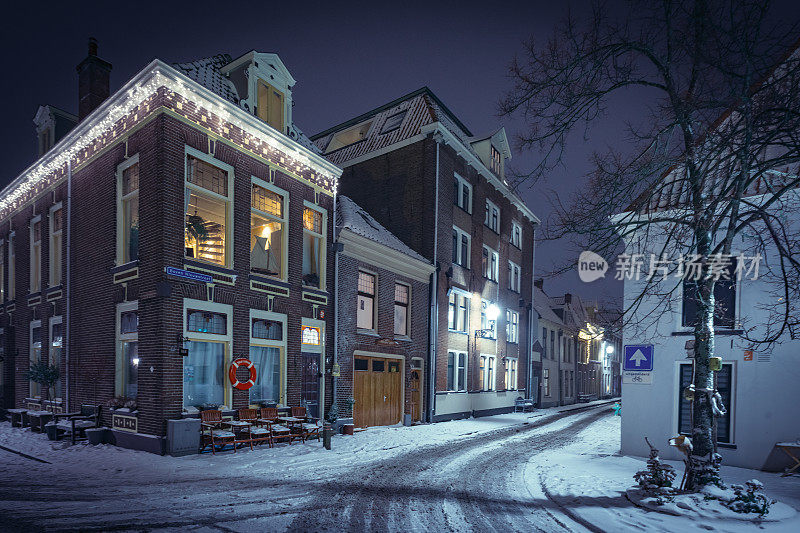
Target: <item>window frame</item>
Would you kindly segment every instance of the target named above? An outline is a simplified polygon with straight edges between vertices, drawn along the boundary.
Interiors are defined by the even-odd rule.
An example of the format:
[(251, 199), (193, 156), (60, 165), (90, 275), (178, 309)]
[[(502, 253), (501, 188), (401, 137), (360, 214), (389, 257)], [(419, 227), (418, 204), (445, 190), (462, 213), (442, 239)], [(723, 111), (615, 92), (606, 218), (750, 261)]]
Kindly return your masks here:
[[(377, 314), (378, 292), (378, 282), (379, 282), (377, 273), (360, 267), (357, 271), (357, 281), (356, 285), (357, 293), (357, 324), (357, 332), (362, 333), (376, 333), (377, 327)], [(369, 298), (371, 297), (372, 302), (371, 323), (371, 327), (364, 327), (358, 324), (358, 307), (361, 297)], [(369, 294), (361, 291), (359, 287), (360, 278), (362, 274), (366, 276), (370, 276), (373, 280), (373, 294)]]
[(485, 202), (486, 207), (485, 212), (484, 225), (494, 232), (500, 234), (501, 221), (500, 220), (501, 215), (500, 208), (490, 200), (487, 198)]
[[(456, 259), (453, 263), (467, 269), (471, 269), (471, 235), (457, 226), (453, 225), (454, 236), (457, 236), (456, 243), (456, 248), (454, 252), (456, 255)], [(466, 253), (466, 266), (461, 262), (465, 256), (464, 255), (464, 237), (466, 237), (466, 244), (467, 248)]]
[[(327, 286), (327, 217), (327, 210), (307, 200), (304, 199), (302, 214), (307, 207), (321, 214), (321, 235), (315, 232), (306, 228), (301, 217), (301, 223), (303, 231), (303, 237), (307, 233), (320, 239), (320, 244), (319, 263), (318, 267), (319, 273), (319, 288), (312, 285), (307, 285), (301, 280), (301, 284), (305, 287), (325, 291)], [(305, 252), (305, 248), (303, 248), (303, 255)]]
[[(473, 187), (467, 180), (457, 173), (454, 172), (454, 179), (457, 184), (457, 193), (454, 199), (454, 205), (466, 212), (472, 215), (473, 195)], [(466, 206), (462, 205), (464, 200), (463, 196), (466, 189), (468, 192), (468, 201)]]
[[(368, 119), (333, 133), (330, 138), (324, 150), (323, 154), (326, 155), (353, 145), (363, 142), (368, 139), (373, 128), (374, 116)], [(363, 129), (362, 138), (342, 144), (338, 146), (331, 147), (338, 138), (350, 132), (355, 132)]]
[[(42, 274), (41, 270), (42, 260), (42, 214), (34, 216), (29, 220), (29, 293), (32, 294), (40, 293), (42, 289)], [(39, 223), (39, 240), (34, 242), (35, 227)], [(38, 287), (35, 283), (35, 276), (38, 271)], [(34, 250), (38, 241), (38, 253)]]
[[(522, 226), (516, 220), (512, 220), (512, 226), (510, 239), (509, 241), (511, 245), (521, 250), (522, 244)], [(518, 235), (518, 240), (514, 238)]]
[[(139, 164), (139, 154), (137, 153), (127, 159), (122, 163), (117, 166), (116, 173), (117, 200), (116, 205), (117, 212), (116, 217), (117, 223), (116, 240), (116, 265), (120, 266), (133, 260), (124, 261), (126, 254), (125, 249), (127, 243), (124, 234), (124, 207), (125, 201), (136, 197), (137, 201), (137, 213), (138, 211), (138, 205), (139, 193), (141, 186), (141, 173), (139, 187), (136, 191), (123, 196), (123, 172), (132, 166)], [(186, 176), (183, 183), (186, 184)], [(185, 223), (185, 212), (184, 214), (184, 225)]]
[[(65, 337), (65, 332), (63, 326), (63, 318), (60, 314), (49, 318), (48, 323), (48, 341), (47, 348), (49, 364), (57, 366), (60, 370), (62, 368), (60, 356), (56, 362), (53, 352), (55, 347), (53, 343), (54, 339), (53, 328), (56, 325), (61, 325), (62, 329), (61, 334), (61, 340), (62, 344), (61, 349), (61, 356), (63, 356), (63, 345)], [(54, 397), (49, 399), (52, 400), (63, 397), (60, 395), (61, 389), (61, 374), (58, 380), (54, 385)]]
[[(252, 216), (254, 213), (258, 216), (273, 221), (278, 222), (282, 224), (281, 260), (281, 272), (278, 276), (252, 271), (252, 263), (249, 270), (256, 275), (269, 277), (283, 281), (288, 281), (288, 258), (289, 214), (290, 199), (289, 192), (277, 187), (270, 183), (255, 176), (251, 176), (250, 203), (250, 223), (252, 232)], [(252, 206), (252, 188), (254, 185), (265, 189), (282, 197), (282, 218), (277, 216), (257, 209)]]
[[(452, 333), (468, 334), (471, 305), (471, 294), (451, 287), (448, 297), (448, 331)], [(453, 315), (454, 319), (453, 323), (456, 327), (455, 329), (450, 327), (451, 323), (450, 318), (450, 308), (453, 307)], [(450, 297), (455, 298), (452, 305), (450, 301)], [(463, 326), (463, 329), (458, 329), (458, 326)]]
[(516, 293), (521, 293), (521, 266), (512, 261), (508, 259), (509, 274), (508, 289)]
[[(64, 265), (63, 258), (64, 213), (61, 200), (49, 208), (48, 225), (48, 256), (48, 287), (54, 287), (62, 285), (63, 281), (63, 269)], [(56, 211), (61, 211), (61, 229), (57, 230), (54, 229), (55, 215)], [(56, 270), (54, 258), (57, 253), (59, 257), (59, 261), (58, 284), (55, 279)], [(61, 237), (60, 241), (58, 245), (55, 244), (56, 237)]]
[(518, 390), (518, 357), (511, 357), (507, 356), (505, 359), (505, 390)]
[(519, 344), (519, 313), (510, 309), (506, 309), (506, 343)]
[[(249, 315), (248, 330), (249, 346), (273, 347), (280, 349), (280, 388), (278, 401), (279, 405), (287, 405), (287, 368), (288, 316), (285, 314), (255, 309), (249, 309)], [(252, 335), (253, 331), (252, 326), (254, 319), (262, 319), (280, 322), (282, 323), (282, 341), (259, 338)]]
[[(224, 345), (223, 362), (222, 366), (223, 374), (223, 396), (225, 405), (232, 406), (232, 388), (225, 374), (232, 360), (233, 332), (233, 306), (220, 303), (184, 298), (182, 310), (182, 329), (183, 335), (187, 342), (216, 342)], [(226, 314), (227, 321), (226, 334), (214, 334), (189, 331), (187, 312), (190, 309)], [(181, 403), (183, 405), (184, 391), (182, 375), (181, 386)], [(182, 374), (184, 373), (186, 357), (183, 357)], [(191, 406), (181, 405), (184, 409)]]
[(126, 375), (126, 365), (124, 349), (124, 344), (128, 342), (138, 342), (138, 325), (136, 333), (121, 333), (121, 317), (123, 313), (136, 311), (138, 316), (138, 300), (118, 303), (116, 309), (115, 329), (116, 335), (116, 347), (115, 392), (116, 396), (128, 396), (126, 389), (127, 376)]
[[(41, 359), (42, 355), (42, 342), (44, 337), (42, 334), (42, 321), (38, 319), (29, 322), (29, 334), (28, 338), (29, 352), (29, 365)], [(32, 398), (41, 397), (42, 391), (41, 385), (30, 380), (29, 381), (29, 397)], [(38, 359), (34, 357), (33, 329), (39, 328), (39, 355)]]
[[(215, 200), (224, 202), (226, 209), (225, 221), (226, 225), (225, 232), (225, 262), (221, 264), (197, 257), (187, 257), (184, 250), (184, 260), (196, 261), (202, 263), (229, 269), (234, 269), (233, 239), (235, 234), (233, 210), (234, 190), (234, 170), (232, 166), (210, 155), (186, 145), (184, 149), (184, 170), (183, 189), (185, 196), (187, 188), (199, 195), (206, 195)], [(226, 172), (228, 180), (227, 189), (227, 197), (197, 185), (189, 181), (189, 157), (195, 158)], [(183, 217), (184, 237), (185, 242), (186, 209), (184, 209)]]
[[(467, 392), (468, 374), (467, 352), (462, 350), (448, 350), (448, 370), (446, 387), (448, 392)], [(452, 383), (449, 381), (451, 377), (449, 373), (450, 369), (450, 356), (453, 355), (453, 364)], [(463, 379), (459, 380), (459, 370), (463, 368)]]
[(544, 396), (549, 397), (551, 396), (550, 378), (549, 373), (549, 368), (545, 368), (542, 372), (542, 382), (544, 390)]
[[(405, 307), (406, 311), (405, 318), (405, 333), (397, 333), (397, 316), (395, 313), (394, 321), (394, 336), (399, 338), (410, 339), (411, 337), (411, 316), (412, 288), (410, 284), (395, 280), (395, 294), (394, 309), (396, 313), (397, 306)], [(397, 286), (406, 287), (407, 302), (405, 304), (397, 302)]]
[[(717, 444), (723, 447), (736, 447), (736, 412), (737, 408), (736, 401), (736, 391), (738, 368), (736, 361), (723, 361), (722, 366), (730, 368), (730, 397), (725, 404), (728, 418), (729, 430), (729, 442), (720, 441), (717, 434)], [(684, 401), (682, 386), (681, 371), (684, 366), (691, 366), (694, 362), (675, 361), (675, 387), (677, 391), (676, 401), (674, 403), (674, 424), (676, 428), (676, 434), (681, 435), (687, 435), (681, 432), (681, 406)]]
[(8, 301), (15, 301), (16, 297), (16, 235), (14, 230), (9, 233), (8, 246), (8, 254), (9, 258), (8, 263), (9, 266), (8, 271)]
[[(735, 329), (741, 316), (739, 306), (741, 290), (735, 273), (736, 265), (736, 258), (734, 257), (729, 271), (730, 279), (726, 280), (722, 278), (715, 283), (714, 292), (715, 299), (714, 320), (713, 326), (715, 330), (726, 330)], [(694, 280), (685, 279), (680, 282), (681, 308), (677, 318), (677, 325), (681, 330), (688, 331), (693, 330), (694, 326), (689, 320), (687, 305), (687, 300), (691, 302), (691, 298), (687, 293), (687, 288), (690, 284), (695, 283)], [(722, 322), (723, 318), (727, 319), (727, 316), (721, 318), (717, 315), (720, 303), (717, 290), (725, 286), (720, 284), (723, 283), (730, 286), (728, 290), (732, 291), (732, 298), (733, 306), (731, 310), (730, 322)], [(695, 302), (695, 319), (696, 321), (697, 313), (697, 308)]]
[(499, 277), (499, 253), (484, 243), (482, 246), (482, 273), (484, 278), (493, 282), (498, 283)]
[[(405, 119), (405, 118), (408, 113), (408, 109), (403, 109), (386, 117), (382, 124), (378, 135), (382, 135), (390, 133), (397, 130), (401, 128)], [(391, 119), (394, 119), (399, 116), (401, 116), (398, 123), (394, 126), (387, 129), (387, 125)]]
[(480, 374), (482, 383), (481, 384), (481, 391), (486, 392), (496, 391), (496, 354), (484, 353), (480, 353)]

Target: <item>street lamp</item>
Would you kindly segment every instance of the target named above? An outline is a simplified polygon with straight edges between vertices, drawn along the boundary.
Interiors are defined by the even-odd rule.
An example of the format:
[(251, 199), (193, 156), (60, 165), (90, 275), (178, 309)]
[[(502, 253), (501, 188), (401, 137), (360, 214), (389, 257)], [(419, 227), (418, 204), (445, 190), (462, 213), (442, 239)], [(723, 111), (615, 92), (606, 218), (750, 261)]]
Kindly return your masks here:
[(609, 344), (609, 345), (606, 346), (606, 352), (609, 356), (610, 355), (614, 353), (614, 346)]

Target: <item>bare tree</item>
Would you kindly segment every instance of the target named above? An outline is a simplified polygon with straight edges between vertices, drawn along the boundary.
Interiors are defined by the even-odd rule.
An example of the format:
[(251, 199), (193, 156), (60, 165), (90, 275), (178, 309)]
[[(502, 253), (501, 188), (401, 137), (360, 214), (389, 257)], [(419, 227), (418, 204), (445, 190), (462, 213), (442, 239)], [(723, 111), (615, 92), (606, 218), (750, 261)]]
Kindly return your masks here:
[(775, 294), (759, 309), (766, 319), (756, 324), (737, 323), (742, 338), (756, 346), (797, 336), (800, 269), (797, 219), (786, 215), (797, 211), (798, 167), (800, 160), (800, 53), (793, 43), (796, 29), (777, 19), (770, 2), (747, 0), (653, 0), (628, 2), (625, 16), (611, 18), (606, 5), (596, 5), (585, 20), (569, 15), (545, 44), (528, 43), (523, 57), (512, 62), (510, 73), (514, 86), (500, 103), (503, 114), (522, 116), (527, 127), (518, 140), (523, 148), (538, 149), (542, 155), (537, 167), (519, 179), (531, 183), (564, 164), (565, 145), (604, 119), (609, 98), (628, 93), (646, 101), (651, 114), (609, 153), (596, 155), (584, 187), (570, 198), (555, 198), (555, 214), (548, 226), (549, 238), (565, 238), (607, 257), (620, 249), (655, 252), (654, 257), (692, 256), (691, 262), (670, 262), (640, 283), (628, 282), (637, 292), (626, 300), (626, 318), (635, 317), (637, 326), (646, 330), (673, 308), (681, 274), (692, 268), (698, 319), (694, 320), (695, 362), (691, 469), (686, 487), (695, 489), (719, 479), (713, 416), (724, 413), (710, 367), (715, 347), (715, 320), (724, 309), (715, 299), (715, 286), (727, 282), (728, 268), (743, 268), (741, 262), (730, 261), (721, 267), (721, 259), (744, 251), (769, 259), (759, 274)]

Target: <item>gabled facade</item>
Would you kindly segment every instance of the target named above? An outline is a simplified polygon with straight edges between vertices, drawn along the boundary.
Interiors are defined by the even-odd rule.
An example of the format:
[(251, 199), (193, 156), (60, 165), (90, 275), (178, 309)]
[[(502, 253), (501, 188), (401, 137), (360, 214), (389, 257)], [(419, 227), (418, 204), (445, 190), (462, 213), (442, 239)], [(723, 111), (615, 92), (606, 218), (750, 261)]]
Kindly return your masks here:
[(429, 281), (435, 269), (431, 263), (405, 245), (350, 199), (340, 195), (337, 199), (337, 243), (341, 249), (336, 259), (337, 301), (335, 363), (340, 375), (335, 377), (334, 403), (340, 423), (353, 423), (360, 427), (422, 421), (424, 417), (426, 371), (428, 367)]
[[(291, 77), (275, 55), (252, 53), (229, 64), (218, 58), (173, 67), (155, 59), (104, 101), (97, 103), (76, 126), (0, 193), (0, 230), (3, 344), (6, 350), (4, 406), (50, 406), (71, 411), (83, 404), (104, 405), (115, 397), (135, 398), (138, 409), (130, 414), (104, 410), (103, 421), (145, 448), (160, 452), (168, 419), (190, 416), (200, 406), (214, 404), (236, 409), (257, 402), (306, 406), (317, 415), (331, 399), (330, 357), (332, 351), (334, 198), (340, 169), (297, 141), (301, 136), (291, 122)], [(242, 68), (284, 94), (282, 123), (243, 105), (257, 101), (227, 80)], [(61, 368), (61, 380), (51, 400), (24, 376), (30, 362), (44, 357)], [(259, 372), (255, 386), (248, 390), (234, 388), (228, 378), (229, 364), (237, 357), (251, 358)], [(108, 64), (93, 59), (91, 44), (88, 66)]]
[[(510, 155), (503, 131), (477, 140), (458, 118), (427, 88), (423, 88), (311, 137), (328, 160), (345, 169), (339, 184), (341, 193), (350, 197), (381, 224), (437, 269), (431, 278), (430, 365), (427, 374), (426, 420), (440, 420), (512, 410), (516, 397), (525, 396), (532, 368), (530, 364), (533, 260), (533, 238), (538, 219), (512, 190), (504, 177), (505, 161)], [(500, 166), (492, 165), (492, 153), (500, 154)]]

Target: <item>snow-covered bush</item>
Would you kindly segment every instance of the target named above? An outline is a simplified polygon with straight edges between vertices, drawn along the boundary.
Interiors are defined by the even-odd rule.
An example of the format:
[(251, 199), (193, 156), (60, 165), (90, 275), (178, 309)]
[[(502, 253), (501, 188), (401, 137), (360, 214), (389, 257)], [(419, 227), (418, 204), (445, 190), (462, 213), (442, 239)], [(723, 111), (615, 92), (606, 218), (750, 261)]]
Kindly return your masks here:
[(763, 485), (759, 480), (752, 479), (746, 482), (744, 486), (736, 484), (731, 486), (736, 496), (726, 504), (733, 511), (740, 513), (756, 513), (762, 516), (767, 515), (770, 505), (776, 501), (770, 499), (763, 493)]
[(647, 438), (645, 439), (650, 449), (650, 454), (647, 463), (647, 469), (634, 473), (634, 479), (642, 490), (657, 497), (657, 501), (660, 505), (669, 500), (673, 492), (672, 483), (677, 474), (671, 465), (662, 462), (659, 456), (659, 450), (652, 446)]

